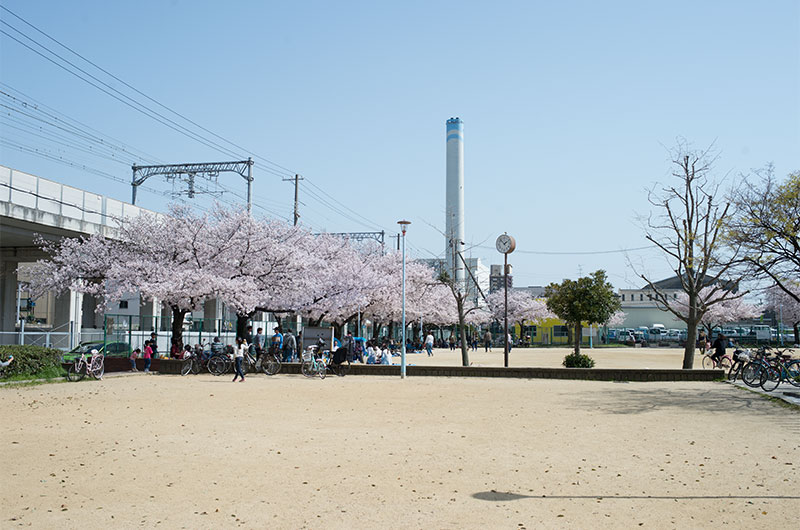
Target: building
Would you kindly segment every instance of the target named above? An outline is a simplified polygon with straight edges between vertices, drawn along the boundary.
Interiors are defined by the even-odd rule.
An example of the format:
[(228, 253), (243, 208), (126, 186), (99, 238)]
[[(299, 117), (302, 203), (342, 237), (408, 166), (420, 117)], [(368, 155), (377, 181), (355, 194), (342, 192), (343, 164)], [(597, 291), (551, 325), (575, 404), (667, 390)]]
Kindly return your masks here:
[[(490, 269), (481, 262), (480, 258), (464, 258), (470, 273), (466, 274), (465, 284), (468, 294), (477, 300), (481, 300), (480, 291), (485, 295), (489, 295), (490, 281)], [(424, 263), (434, 269), (437, 275), (446, 270), (447, 264), (446, 260), (435, 258), (420, 259), (419, 262)]]
[[(655, 324), (661, 324), (668, 328), (686, 329), (685, 323), (676, 317), (664, 307), (663, 303), (658, 302), (652, 289), (649, 285), (638, 289), (620, 289), (618, 294), (621, 305), (621, 310), (627, 314), (624, 323), (621, 327), (630, 328), (646, 327), (651, 328)], [(658, 290), (666, 295), (671, 300), (677, 301), (684, 291), (680, 280), (677, 276), (658, 281), (653, 284)], [(736, 292), (738, 285), (732, 281), (721, 281), (725, 287)], [(709, 286), (714, 280), (708, 278), (704, 283)]]
[[(499, 264), (492, 264), (490, 267), (489, 292), (492, 292), (503, 289), (504, 283), (503, 265)], [(507, 285), (509, 289), (513, 289), (513, 275), (509, 274), (507, 277)]]

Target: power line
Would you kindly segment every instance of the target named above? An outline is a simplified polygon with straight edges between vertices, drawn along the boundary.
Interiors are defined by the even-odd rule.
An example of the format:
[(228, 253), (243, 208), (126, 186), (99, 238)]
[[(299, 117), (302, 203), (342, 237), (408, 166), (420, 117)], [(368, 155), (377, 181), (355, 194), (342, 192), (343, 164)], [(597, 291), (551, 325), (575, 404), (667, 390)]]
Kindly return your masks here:
[[(36, 31), (83, 60), (148, 100), (215, 137), (245, 152), (249, 152), (249, 150), (217, 134), (171, 108), (144, 93), (69, 47), (5, 7), (0, 5), (1, 8)], [(278, 164), (262, 156), (259, 156), (263, 161), (289, 173), (293, 173), (293, 171)]]
[[(516, 249), (515, 252), (518, 253), (538, 255), (596, 255), (622, 253), (656, 248), (655, 244), (647, 246), (614, 250), (592, 251), (533, 251)], [(484, 246), (476, 246), (473, 248), (478, 248), (491, 250), (495, 250), (494, 247)]]
[[(172, 120), (112, 86), (52, 50), (48, 47), (4, 21), (0, 22), (72, 68), (67, 67), (1, 29), (0, 32), (24, 47), (69, 73), (140, 113), (208, 147), (235, 158), (241, 156), (226, 147)], [(259, 169), (281, 177), (298, 173), (276, 163), (262, 155), (253, 152), (221, 136), (144, 93), (40, 29), (4, 6), (0, 6), (5, 11), (32, 29), (136, 93), (183, 120), (229, 145), (252, 154), (256, 158), (268, 165)], [(355, 216), (365, 220), (365, 224), (317, 195), (311, 195), (314, 199), (327, 206), (340, 215), (363, 226), (385, 228), (356, 212)], [(309, 181), (309, 183), (323, 193), (323, 189)]]

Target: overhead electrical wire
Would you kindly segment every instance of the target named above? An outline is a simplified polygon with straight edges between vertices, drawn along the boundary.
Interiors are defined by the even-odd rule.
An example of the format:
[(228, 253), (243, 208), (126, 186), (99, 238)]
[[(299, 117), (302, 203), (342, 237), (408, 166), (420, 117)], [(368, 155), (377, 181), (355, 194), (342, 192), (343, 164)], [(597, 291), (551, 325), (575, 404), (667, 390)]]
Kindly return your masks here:
[[(1, 29), (0, 32), (26, 48), (71, 74), (140, 113), (194, 140), (227, 156), (242, 158), (239, 154), (220, 144), (174, 121), (115, 88), (52, 50), (5, 21), (0, 20), (2, 24), (13, 30), (45, 51), (91, 79), (88, 79)], [(192, 125), (233, 147), (246, 152), (252, 152), (240, 145), (221, 136), (149, 96), (59, 41), (4, 6), (0, 6), (5, 11), (26, 25), (136, 93)], [(317, 194), (309, 193), (313, 199), (330, 208), (339, 215), (362, 226), (373, 228), (382, 226), (356, 212), (352, 216)], [(292, 176), (297, 173), (257, 153), (251, 153), (266, 166), (260, 169), (281, 177)], [(324, 190), (309, 180), (310, 185), (326, 194)], [(353, 217), (361, 218), (363, 222)]]

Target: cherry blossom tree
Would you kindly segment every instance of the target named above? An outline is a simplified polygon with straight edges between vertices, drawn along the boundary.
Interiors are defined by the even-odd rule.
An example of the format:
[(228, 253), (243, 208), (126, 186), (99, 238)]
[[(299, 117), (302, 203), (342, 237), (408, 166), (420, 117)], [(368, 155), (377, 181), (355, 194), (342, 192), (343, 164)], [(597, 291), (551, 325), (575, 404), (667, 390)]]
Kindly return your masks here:
[[(527, 321), (536, 322), (541, 322), (549, 318), (555, 318), (555, 314), (548, 309), (545, 301), (537, 299), (522, 291), (510, 291), (508, 295), (508, 321), (518, 324), (522, 327)], [(487, 298), (487, 302), (491, 312), (491, 318), (498, 321), (503, 321), (505, 314), (505, 296), (504, 291), (499, 290), (490, 294)]]
[(610, 327), (617, 327), (622, 326), (627, 316), (626, 312), (619, 310), (612, 314), (608, 321), (604, 323), (605, 326)]
[(46, 259), (40, 260), (30, 271), (30, 293), (35, 298), (39, 298), (48, 291), (59, 293), (71, 290), (101, 298), (105, 291), (107, 272), (120, 250), (113, 243), (99, 235), (93, 235), (88, 237), (72, 238), (64, 238), (57, 242), (40, 239), (35, 242), (50, 256)]

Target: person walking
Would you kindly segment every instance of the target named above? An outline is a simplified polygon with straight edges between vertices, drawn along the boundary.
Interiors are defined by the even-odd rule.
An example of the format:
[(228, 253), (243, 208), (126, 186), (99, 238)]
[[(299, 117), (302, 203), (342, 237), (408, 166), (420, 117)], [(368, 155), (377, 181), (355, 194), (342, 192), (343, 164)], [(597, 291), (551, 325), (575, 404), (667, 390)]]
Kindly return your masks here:
[(433, 348), (434, 340), (433, 335), (429, 332), (425, 340), (425, 348), (427, 352), (428, 356), (433, 356)]
[(235, 375), (232, 382), (236, 382), (237, 378), (241, 377), (240, 382), (244, 382), (245, 378), (242, 368), (243, 361), (245, 353), (248, 350), (249, 346), (246, 341), (242, 338), (237, 338), (237, 347), (234, 354), (235, 356)]
[(153, 355), (153, 351), (151, 345), (151, 341), (145, 341), (145, 346), (143, 354), (144, 364), (144, 372), (149, 374), (150, 370), (151, 360)]
[(491, 352), (492, 350), (492, 336), (491, 331), (487, 330), (483, 337), (485, 349), (485, 352)]

